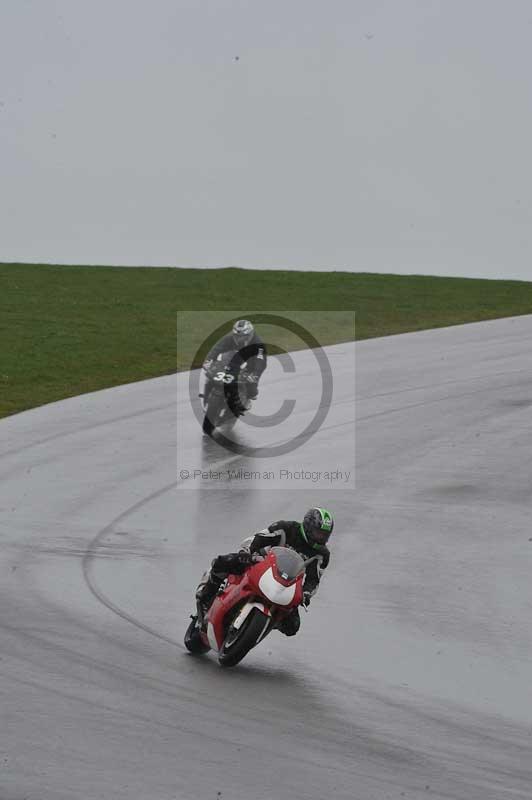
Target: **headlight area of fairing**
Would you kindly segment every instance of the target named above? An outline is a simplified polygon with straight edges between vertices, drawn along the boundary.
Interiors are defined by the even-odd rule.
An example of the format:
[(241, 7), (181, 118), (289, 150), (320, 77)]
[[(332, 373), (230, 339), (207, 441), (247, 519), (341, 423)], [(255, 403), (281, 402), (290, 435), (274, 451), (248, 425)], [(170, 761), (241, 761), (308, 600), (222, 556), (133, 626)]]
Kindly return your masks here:
[(286, 606), (290, 605), (294, 600), (296, 589), (296, 583), (289, 586), (282, 586), (274, 577), (272, 567), (261, 575), (258, 585), (261, 592), (266, 597), (273, 603), (277, 605)]

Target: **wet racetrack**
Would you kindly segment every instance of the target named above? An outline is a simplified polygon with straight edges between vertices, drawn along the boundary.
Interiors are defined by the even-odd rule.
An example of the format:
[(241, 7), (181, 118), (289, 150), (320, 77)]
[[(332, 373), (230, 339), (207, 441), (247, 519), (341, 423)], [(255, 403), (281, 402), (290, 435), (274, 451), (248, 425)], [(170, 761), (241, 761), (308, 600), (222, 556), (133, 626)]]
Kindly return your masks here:
[[(188, 481), (179, 479), (179, 466), (254, 468), (254, 462), (203, 439), (185, 401), (177, 392), (179, 455), (176, 471), (176, 376), (121, 387), (55, 404), (0, 421), (1, 650), (0, 800), (325, 800), (427, 799), (488, 800), (532, 797), (532, 580), (532, 316), (361, 342), (356, 347), (356, 485), (314, 486), (258, 481)], [(233, 670), (222, 670), (212, 655), (196, 660), (181, 645), (198, 578), (214, 554), (232, 550), (244, 536), (278, 518), (294, 518), (314, 504), (328, 506), (336, 515), (332, 563), (295, 639), (274, 633)], [(300, 451), (267, 462), (270, 469), (300, 464), (348, 469), (354, 451), (351, 432), (353, 344), (329, 349), (335, 387), (334, 403), (322, 428)], [(274, 411), (286, 376), (274, 366), (265, 374), (257, 410)], [(313, 378), (306, 353), (295, 356), (303, 417), (313, 397)], [(241, 441), (252, 445), (275, 440), (276, 430), (239, 426)]]

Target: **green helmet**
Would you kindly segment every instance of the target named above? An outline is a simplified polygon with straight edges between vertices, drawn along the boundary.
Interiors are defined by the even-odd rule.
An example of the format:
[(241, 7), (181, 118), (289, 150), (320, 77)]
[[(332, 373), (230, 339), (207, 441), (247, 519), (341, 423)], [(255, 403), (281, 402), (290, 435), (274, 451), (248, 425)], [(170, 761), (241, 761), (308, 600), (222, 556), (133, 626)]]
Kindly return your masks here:
[(334, 521), (332, 515), (327, 509), (315, 507), (308, 510), (304, 517), (301, 527), (301, 532), (307, 543), (314, 547), (326, 545), (334, 526)]

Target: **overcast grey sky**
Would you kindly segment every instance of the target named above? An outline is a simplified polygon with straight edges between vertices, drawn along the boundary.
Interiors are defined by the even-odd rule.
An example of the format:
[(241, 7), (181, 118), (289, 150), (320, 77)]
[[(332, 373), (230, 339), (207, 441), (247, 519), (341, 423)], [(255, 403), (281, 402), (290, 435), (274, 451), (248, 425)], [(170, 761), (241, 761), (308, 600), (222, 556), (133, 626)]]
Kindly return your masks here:
[(120, 0), (0, 0), (0, 260), (199, 266), (306, 267), (532, 279), (532, 2), (528, 0)]

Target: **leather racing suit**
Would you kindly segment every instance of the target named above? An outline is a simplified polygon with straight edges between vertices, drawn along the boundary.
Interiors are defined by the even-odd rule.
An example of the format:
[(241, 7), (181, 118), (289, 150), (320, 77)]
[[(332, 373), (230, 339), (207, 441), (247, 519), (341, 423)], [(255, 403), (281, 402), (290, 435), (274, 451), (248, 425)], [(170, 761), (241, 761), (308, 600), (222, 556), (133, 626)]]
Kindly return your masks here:
[[(266, 347), (262, 339), (255, 331), (250, 342), (239, 349), (237, 358), (241, 365), (247, 363), (246, 373), (253, 379), (248, 386), (247, 391), (248, 398), (252, 400), (256, 398), (258, 393), (258, 384), (261, 376), (267, 365), (267, 354)], [(232, 352), (237, 350), (232, 333), (229, 333), (221, 338), (208, 353), (203, 366), (208, 367), (220, 355), (227, 352)], [(206, 407), (213, 382), (207, 377), (203, 392), (203, 402)]]
[[(308, 605), (318, 588), (323, 571), (329, 565), (330, 551), (326, 545), (310, 545), (303, 536), (300, 522), (294, 521), (278, 520), (245, 541), (240, 551), (217, 556), (212, 562), (210, 571), (204, 575), (195, 595), (206, 613), (220, 586), (228, 574), (242, 574), (251, 562), (251, 556), (266, 548), (279, 545), (293, 548), (305, 559), (314, 559), (307, 567), (303, 586), (304, 604)], [(292, 636), (299, 630), (300, 624), (299, 610), (295, 608), (287, 615), (278, 629), (287, 636)]]

